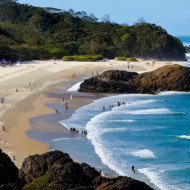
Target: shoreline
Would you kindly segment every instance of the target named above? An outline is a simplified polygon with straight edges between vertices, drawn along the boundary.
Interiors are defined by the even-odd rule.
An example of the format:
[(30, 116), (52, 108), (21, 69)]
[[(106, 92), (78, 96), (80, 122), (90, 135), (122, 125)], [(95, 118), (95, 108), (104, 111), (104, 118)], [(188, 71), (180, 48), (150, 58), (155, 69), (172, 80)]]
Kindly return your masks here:
[[(56, 64), (50, 61), (43, 63), (37, 63), (25, 65), (26, 68), (22, 68), (22, 72), (17, 68), (18, 72), (11, 73), (10, 70), (6, 76), (4, 71), (1, 78), (0, 76), (0, 83), (2, 83), (1, 90), (6, 99), (6, 108), (1, 111), (1, 122), (4, 123), (6, 129), (6, 133), (1, 132), (1, 142), (3, 151), (9, 155), (12, 160), (14, 155), (16, 158), (15, 163), (19, 168), (25, 157), (37, 153), (41, 154), (50, 150), (47, 144), (30, 139), (25, 133), (32, 128), (28, 119), (43, 115), (51, 114), (55, 112), (46, 106), (47, 103), (60, 103), (61, 99), (62, 98), (55, 100), (55, 98), (46, 97), (44, 93), (49, 89), (49, 91), (57, 89), (51, 89), (51, 86), (55, 86), (61, 82), (63, 83), (65, 90), (69, 88), (67, 82), (68, 80), (71, 88), (72, 82), (76, 82), (77, 79), (72, 77), (73, 73), (77, 74), (77, 78), (87, 76), (91, 76), (92, 72), (102, 72), (111, 69), (123, 69), (133, 71), (149, 71), (165, 65), (165, 62), (156, 62), (155, 66), (146, 65), (147, 61), (131, 63), (128, 67), (127, 63), (113, 61), (109, 62), (97, 62), (91, 63), (87, 62), (67, 62), (68, 65), (62, 65), (65, 63), (61, 61)], [(75, 105), (70, 104), (69, 110), (75, 110), (85, 104), (78, 104), (82, 102), (76, 100)], [(60, 132), (60, 128), (54, 128), (50, 130), (50, 126), (49, 131)], [(28, 82), (34, 80), (35, 85), (31, 86), (28, 86)], [(4, 145), (2, 141), (6, 136), (6, 145)], [(20, 91), (16, 93), (14, 88), (18, 87)], [(133, 64), (133, 69), (129, 67)], [(41, 132), (46, 132), (47, 128), (43, 131)], [(84, 70), (88, 67), (88, 69)]]

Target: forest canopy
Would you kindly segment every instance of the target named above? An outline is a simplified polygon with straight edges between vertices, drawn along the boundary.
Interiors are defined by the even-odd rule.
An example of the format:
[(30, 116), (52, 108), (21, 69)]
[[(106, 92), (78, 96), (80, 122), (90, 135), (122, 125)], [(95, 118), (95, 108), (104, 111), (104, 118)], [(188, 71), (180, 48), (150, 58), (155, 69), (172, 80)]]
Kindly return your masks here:
[(0, 0), (0, 59), (4, 58), (29, 60), (36, 59), (48, 59), (52, 58), (56, 59), (60, 59), (64, 56), (81, 55), (101, 55), (108, 58), (123, 57), (129, 54), (136, 58), (143, 58), (177, 60), (185, 60), (185, 49), (180, 41), (176, 38), (170, 35), (163, 29), (159, 26), (143, 22), (137, 23), (132, 26), (120, 25), (115, 23), (111, 23), (108, 17), (106, 17), (100, 21), (92, 14), (88, 15), (83, 11), (75, 13), (73, 10), (65, 11), (57, 9), (36, 7), (25, 4), (20, 4), (16, 1), (8, 0)]

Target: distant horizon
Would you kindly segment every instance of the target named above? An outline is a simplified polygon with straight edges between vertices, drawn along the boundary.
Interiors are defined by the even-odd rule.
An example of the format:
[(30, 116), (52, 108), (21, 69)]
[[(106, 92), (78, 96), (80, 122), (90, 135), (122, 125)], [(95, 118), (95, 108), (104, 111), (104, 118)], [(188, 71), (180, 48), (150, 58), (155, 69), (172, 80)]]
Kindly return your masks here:
[(45, 2), (37, 0), (18, 0), (19, 3), (24, 3), (35, 6), (44, 7), (50, 7), (65, 10), (73, 9), (75, 12), (80, 11), (84, 11), (88, 13), (88, 14), (93, 13), (97, 18), (101, 18), (105, 15), (109, 15), (111, 22), (115, 22), (119, 24), (125, 23), (129, 25), (133, 25), (137, 22), (139, 18), (143, 17), (147, 23), (155, 24), (162, 27), (164, 29), (170, 34), (174, 36), (190, 36), (190, 28), (187, 23), (189, 22), (190, 18), (189, 10), (190, 4), (190, 0), (183, 0), (183, 4), (180, 0), (168, 0), (166, 1), (162, 0), (158, 1), (146, 0), (137, 0), (133, 1), (127, 0), (103, 0), (105, 1), (99, 0), (94, 1), (86, 0), (72, 0), (65, 2), (61, 0), (53, 0), (55, 1), (47, 0)]

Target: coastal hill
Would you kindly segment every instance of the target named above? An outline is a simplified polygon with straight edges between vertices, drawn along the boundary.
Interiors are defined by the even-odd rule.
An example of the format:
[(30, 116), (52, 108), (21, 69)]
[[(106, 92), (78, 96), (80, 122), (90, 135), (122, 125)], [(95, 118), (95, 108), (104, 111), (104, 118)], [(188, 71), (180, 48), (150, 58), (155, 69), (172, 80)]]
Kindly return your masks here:
[(135, 190), (139, 189), (144, 190), (153, 190), (144, 183), (127, 177), (107, 178), (101, 176), (99, 172), (85, 163), (80, 164), (75, 162), (70, 158), (68, 154), (63, 153), (59, 151), (54, 151), (46, 153), (42, 155), (35, 155), (27, 157), (24, 161), (22, 166), (19, 171), (14, 164), (7, 155), (0, 150), (0, 189), (21, 190), (32, 190), (36, 189), (45, 190), (68, 190), (100, 190), (104, 189), (109, 190), (113, 189), (118, 190)]
[(155, 93), (159, 91), (190, 91), (190, 68), (181, 66), (176, 64), (177, 65), (169, 65), (165, 66), (153, 71), (145, 73), (139, 74), (132, 72), (113, 70), (107, 71), (98, 76), (92, 77), (90, 79), (86, 79), (80, 86), (80, 91), (85, 92), (98, 92), (121, 93), (142, 93), (151, 94)]
[(170, 35), (162, 27), (147, 23), (141, 21), (132, 26), (122, 25), (112, 23), (107, 19), (102, 19), (100, 22), (93, 14), (87, 15), (84, 11), (75, 13), (72, 11), (63, 11), (50, 8), (43, 8), (31, 6), (24, 4), (20, 4), (16, 1), (12, 0), (0, 0), (0, 60), (5, 58), (13, 60), (19, 59), (26, 60), (56, 59), (60, 59), (64, 56), (73, 55), (101, 55), (108, 58), (122, 57), (130, 54), (134, 57), (147, 59), (168, 60), (185, 60), (185, 49), (182, 43), (176, 38)]

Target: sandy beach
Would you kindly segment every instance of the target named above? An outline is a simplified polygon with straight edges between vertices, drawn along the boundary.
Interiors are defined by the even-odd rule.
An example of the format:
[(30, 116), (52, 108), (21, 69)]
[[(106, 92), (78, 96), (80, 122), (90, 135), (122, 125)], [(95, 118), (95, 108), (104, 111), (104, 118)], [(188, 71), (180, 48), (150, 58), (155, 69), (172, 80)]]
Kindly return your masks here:
[[(69, 96), (59, 97), (55, 98), (47, 95), (47, 92), (56, 91), (56, 85), (61, 83), (63, 95), (68, 89), (76, 83), (80, 81), (82, 77), (89, 77), (93, 75), (99, 74), (107, 70), (113, 69), (117, 69), (131, 71), (144, 72), (153, 70), (168, 64), (174, 64), (178, 62), (158, 61), (153, 62), (151, 61), (139, 60), (139, 62), (128, 63), (126, 62), (118, 62), (114, 60), (111, 60), (107, 62), (67, 62), (50, 60), (48, 61), (36, 61), (23, 63), (20, 67), (0, 67), (0, 97), (5, 99), (0, 105), (0, 146), (3, 151), (8, 154), (18, 167), (20, 168), (25, 157), (34, 154), (40, 154), (49, 151), (50, 149), (47, 144), (33, 140), (26, 135), (26, 132), (31, 129), (30, 118), (55, 113), (55, 110), (49, 108), (46, 104), (57, 103), (61, 103), (63, 97), (69, 105), (69, 111), (61, 118), (64, 119), (68, 117), (72, 114), (72, 111), (82, 106), (90, 103), (95, 99), (99, 98), (98, 96), (86, 97), (73, 97), (72, 102)], [(53, 126), (49, 124), (45, 125), (39, 122), (35, 130), (41, 131), (58, 133), (63, 132), (63, 128), (58, 126)]]

